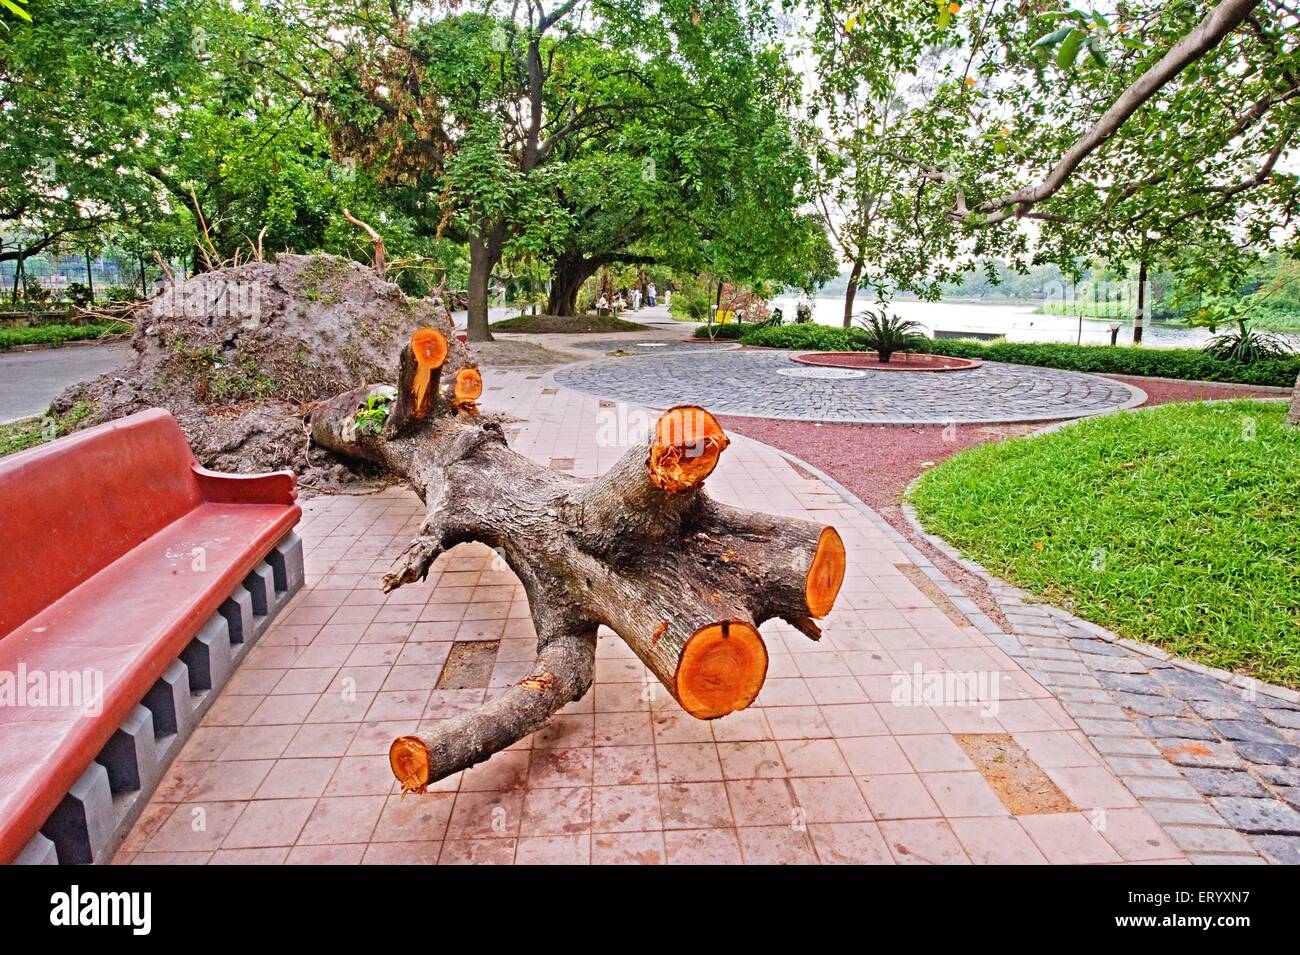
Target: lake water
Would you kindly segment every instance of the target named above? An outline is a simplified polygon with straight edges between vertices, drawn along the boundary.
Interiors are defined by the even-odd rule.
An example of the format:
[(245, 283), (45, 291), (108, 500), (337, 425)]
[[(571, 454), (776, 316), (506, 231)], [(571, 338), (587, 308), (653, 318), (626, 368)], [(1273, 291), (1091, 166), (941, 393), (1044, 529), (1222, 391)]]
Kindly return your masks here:
[[(1082, 325), (1077, 317), (1035, 314), (1033, 305), (896, 300), (888, 306), (891, 313), (919, 322), (932, 337), (937, 332), (954, 332), (1000, 334), (1014, 342), (1082, 342), (1086, 344), (1108, 344), (1110, 340), (1109, 321), (1084, 318)], [(1206, 328), (1173, 327), (1149, 322), (1144, 327), (1143, 344), (1159, 347), (1196, 347), (1213, 336)], [(842, 297), (819, 297), (814, 300), (814, 319), (818, 324), (842, 326), (844, 301)], [(772, 301), (773, 306), (782, 308), (787, 321), (793, 320), (799, 298), (781, 297)], [(1128, 344), (1132, 339), (1131, 319), (1119, 331), (1119, 344)], [(860, 310), (873, 304), (872, 298), (859, 296), (854, 307)]]

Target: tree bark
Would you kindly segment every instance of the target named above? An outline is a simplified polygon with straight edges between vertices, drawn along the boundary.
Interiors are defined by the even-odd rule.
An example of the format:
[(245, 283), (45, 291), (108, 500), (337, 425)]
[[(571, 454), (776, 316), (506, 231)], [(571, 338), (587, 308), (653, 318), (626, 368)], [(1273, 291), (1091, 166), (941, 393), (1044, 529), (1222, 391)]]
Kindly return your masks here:
[[(592, 683), (597, 628), (603, 624), (621, 637), (688, 713), (704, 720), (721, 717), (750, 705), (764, 683), (768, 656), (758, 625), (781, 617), (813, 640), (821, 635), (815, 620), (829, 613), (844, 577), (844, 545), (834, 528), (798, 519), (755, 513), (714, 502), (701, 488), (729, 441), (715, 419), (704, 409), (686, 405), (665, 412), (648, 438), (629, 449), (605, 476), (586, 481), (541, 467), (508, 448), (501, 426), (443, 385), (429, 414), (421, 415), (420, 370), (441, 356), (437, 372), (441, 381), (482, 381), (463, 347), (448, 328), (420, 330), (403, 352), (400, 386), (366, 385), (318, 405), (308, 417), (312, 440), (331, 451), (376, 463), (406, 478), (428, 508), (419, 532), (383, 583), (385, 592), (424, 578), (439, 555), (461, 542), (478, 541), (496, 548), (523, 583), (538, 636), (537, 659), (530, 674), (474, 712), (441, 722), (431, 731), (395, 740), (390, 751), (391, 767), (405, 790), (415, 790), (475, 764), (544, 725), (556, 710), (583, 695)], [(372, 395), (394, 393), (386, 426), (358, 428), (357, 413)], [(448, 346), (443, 356), (427, 345), (435, 334)]]
[(493, 337), (489, 329), (488, 302), (488, 292), (491, 274), (499, 258), (499, 251), (494, 252), (494, 239), (473, 236), (469, 239), (470, 261), (468, 284), (468, 304), (467, 339), (471, 342), (492, 341)]
[(1288, 425), (1300, 426), (1300, 377), (1298, 377), (1294, 387), (1292, 397), (1285, 420)]
[(855, 260), (849, 277), (845, 295), (845, 304), (843, 316), (843, 328), (848, 329), (852, 327), (853, 319), (853, 307), (859, 282), (863, 268), (863, 258), (859, 255)]
[(1133, 343), (1138, 344), (1142, 343), (1145, 313), (1145, 295), (1147, 276), (1147, 262), (1145, 256), (1140, 260), (1138, 277), (1137, 300), (1133, 333)]
[(585, 281), (598, 270), (602, 263), (597, 260), (565, 255), (558, 258), (553, 269), (552, 282), (548, 295), (547, 314), (565, 317), (577, 316), (577, 297)]

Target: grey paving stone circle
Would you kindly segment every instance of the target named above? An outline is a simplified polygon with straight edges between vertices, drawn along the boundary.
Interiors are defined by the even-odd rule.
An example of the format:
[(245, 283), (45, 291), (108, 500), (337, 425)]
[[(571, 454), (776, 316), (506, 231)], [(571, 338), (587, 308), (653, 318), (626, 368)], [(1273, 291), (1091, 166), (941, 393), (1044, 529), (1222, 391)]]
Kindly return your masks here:
[(666, 353), (638, 359), (614, 358), (558, 368), (553, 380), (565, 387), (606, 398), (661, 408), (679, 404), (698, 404), (720, 414), (814, 421), (895, 424), (997, 423), (1069, 419), (1106, 412), (1138, 403), (1141, 393), (1120, 382), (1077, 372), (990, 362), (959, 374), (893, 372), (865, 374), (859, 378), (835, 380), (787, 376), (781, 372), (806, 367), (793, 362), (789, 351), (720, 350), (684, 343)]

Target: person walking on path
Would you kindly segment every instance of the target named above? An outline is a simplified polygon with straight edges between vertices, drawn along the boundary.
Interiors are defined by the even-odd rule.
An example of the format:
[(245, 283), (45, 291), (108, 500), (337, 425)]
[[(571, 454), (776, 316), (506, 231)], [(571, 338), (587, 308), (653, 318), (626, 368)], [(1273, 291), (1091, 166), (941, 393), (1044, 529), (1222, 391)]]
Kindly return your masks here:
[(642, 300), (642, 294), (639, 287), (634, 286), (632, 292), (632, 309), (636, 311), (640, 311)]
[(650, 282), (647, 287), (647, 294), (648, 306), (652, 308), (656, 307), (657, 301), (657, 286), (652, 282)]

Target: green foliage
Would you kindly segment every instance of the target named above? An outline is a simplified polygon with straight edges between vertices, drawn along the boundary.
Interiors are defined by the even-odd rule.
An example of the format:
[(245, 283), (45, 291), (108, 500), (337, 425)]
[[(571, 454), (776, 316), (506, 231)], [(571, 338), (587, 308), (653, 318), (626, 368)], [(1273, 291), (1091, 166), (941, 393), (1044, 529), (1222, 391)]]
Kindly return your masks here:
[(847, 329), (811, 323), (796, 323), (762, 329), (742, 327), (740, 339), (744, 344), (783, 349), (829, 351), (865, 351), (870, 349), (866, 342), (866, 333), (860, 328)]
[(41, 419), (36, 417), (8, 423), (0, 423), (0, 458), (38, 445), (45, 442)]
[(386, 389), (371, 394), (367, 399), (366, 406), (362, 409), (358, 410), (355, 416), (356, 428), (358, 432), (377, 435), (381, 433), (388, 419), (392, 409), (391, 405), (396, 396), (396, 392), (391, 389)]
[(81, 324), (55, 324), (0, 328), (0, 350), (29, 345), (55, 345), (67, 342), (96, 340), (105, 337), (126, 334), (131, 330), (129, 325), (121, 322), (110, 321), (106, 322), (89, 322)]
[(738, 340), (745, 333), (752, 330), (752, 326), (733, 323), (731, 324), (707, 326), (702, 325), (694, 329), (693, 337), (697, 339), (715, 339)]
[(707, 322), (715, 301), (717, 286), (716, 281), (702, 276), (693, 276), (677, 282), (678, 289), (673, 294), (669, 310), (677, 320), (699, 322)]
[(1296, 532), (1300, 506), (1300, 430), (1283, 426), (1284, 405), (1237, 401), (1171, 405), (1090, 419), (1045, 435), (987, 445), (958, 454), (924, 475), (910, 497), (923, 524), (998, 575), (1119, 634), (1215, 666), (1294, 686), (1300, 685), (1300, 538)]
[(878, 311), (868, 310), (857, 316), (856, 321), (864, 334), (863, 340), (868, 348), (876, 352), (881, 363), (888, 363), (895, 352), (913, 352), (923, 348), (927, 339), (922, 333), (923, 326), (915, 321), (887, 314), (883, 308)]
[[(982, 342), (950, 339), (926, 340), (920, 350), (929, 353), (1102, 374), (1130, 375), (1286, 387), (1292, 386), (1300, 372), (1300, 356), (1261, 361), (1248, 365), (1217, 359), (1198, 349), (1164, 349), (1129, 346), (1082, 345), (1049, 343)], [(859, 351), (870, 350), (861, 330), (818, 325), (785, 325), (766, 329), (747, 328), (740, 336), (743, 344), (792, 350)]]
[(1242, 325), (1238, 329), (1215, 336), (1202, 347), (1205, 352), (1218, 359), (1246, 365), (1262, 361), (1284, 359), (1295, 351), (1284, 338), (1269, 333), (1254, 330)]

